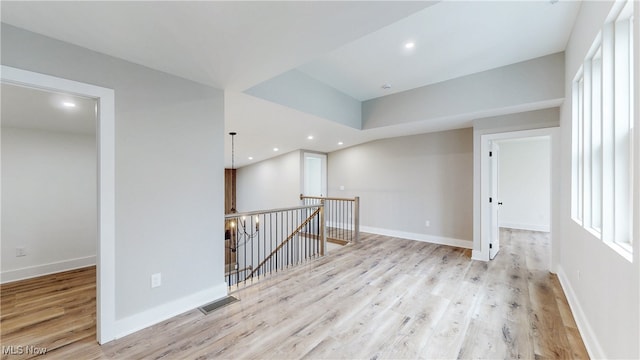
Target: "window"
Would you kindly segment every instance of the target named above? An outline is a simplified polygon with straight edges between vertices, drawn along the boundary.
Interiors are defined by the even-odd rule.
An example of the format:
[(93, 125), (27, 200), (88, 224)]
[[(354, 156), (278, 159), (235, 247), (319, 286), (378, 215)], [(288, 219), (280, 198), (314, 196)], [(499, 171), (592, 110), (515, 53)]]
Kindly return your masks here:
[(572, 215), (574, 220), (597, 237), (609, 244), (630, 260), (632, 247), (633, 203), (633, 119), (633, 76), (636, 65), (633, 58), (633, 1), (627, 1), (613, 11), (615, 15), (604, 26), (594, 43), (573, 83), (572, 136)]
[(591, 83), (592, 95), (591, 102), (592, 106), (591, 123), (591, 203), (590, 225), (592, 229), (601, 234), (602, 214), (602, 76), (602, 62), (601, 56), (602, 50), (599, 46), (591, 62)]

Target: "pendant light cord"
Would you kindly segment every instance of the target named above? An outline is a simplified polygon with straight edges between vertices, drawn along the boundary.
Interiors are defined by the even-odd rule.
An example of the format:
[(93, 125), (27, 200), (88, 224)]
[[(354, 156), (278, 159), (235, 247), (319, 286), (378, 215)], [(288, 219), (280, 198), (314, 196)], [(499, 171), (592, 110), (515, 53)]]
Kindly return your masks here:
[(232, 166), (231, 171), (232, 171), (231, 175), (232, 179), (232, 205), (231, 210), (230, 208), (231, 213), (236, 213), (236, 184), (235, 163), (235, 143), (234, 139), (235, 139), (236, 132), (230, 132), (229, 135), (231, 135), (232, 139)]

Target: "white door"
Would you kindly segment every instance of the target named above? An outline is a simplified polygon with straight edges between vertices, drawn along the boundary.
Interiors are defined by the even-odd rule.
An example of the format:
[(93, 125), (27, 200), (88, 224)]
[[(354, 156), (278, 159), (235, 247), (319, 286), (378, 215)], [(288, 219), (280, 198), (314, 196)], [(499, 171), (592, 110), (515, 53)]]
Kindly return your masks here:
[[(303, 186), (303, 195), (308, 196), (321, 197), (327, 197), (327, 184), (326, 161), (326, 154), (308, 153), (304, 153)], [(309, 226), (309, 232), (316, 232), (317, 224), (314, 220)], [(321, 201), (315, 199), (305, 201), (305, 204), (315, 204)], [(325, 217), (327, 214), (325, 211)]]
[(490, 175), (490, 201), (489, 205), (491, 209), (490, 214), (491, 214), (490, 225), (490, 232), (489, 255), (490, 259), (494, 259), (500, 249), (500, 237), (498, 217), (499, 215), (499, 204), (500, 206), (498, 190), (499, 147), (496, 142), (492, 141), (490, 145)]
[(304, 153), (304, 184), (303, 191), (305, 196), (327, 196), (327, 187), (326, 154)]

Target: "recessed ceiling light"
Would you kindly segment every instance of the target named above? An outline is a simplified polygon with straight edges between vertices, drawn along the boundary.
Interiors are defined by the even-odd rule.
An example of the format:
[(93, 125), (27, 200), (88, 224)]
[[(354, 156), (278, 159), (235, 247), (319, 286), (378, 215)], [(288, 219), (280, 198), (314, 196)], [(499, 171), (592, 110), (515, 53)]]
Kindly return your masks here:
[(61, 104), (65, 107), (72, 108), (76, 107), (76, 104), (72, 102), (64, 102)]
[(310, 140), (314, 139), (314, 136), (313, 135), (310, 135), (306, 138)]
[(275, 152), (279, 151), (279, 148), (275, 147), (276, 148), (273, 148), (274, 153)]
[(413, 49), (415, 47), (415, 43), (411, 41), (406, 43), (404, 44), (406, 45), (404, 45), (406, 49)]
[(249, 155), (248, 160), (253, 160), (253, 158), (254, 157), (250, 156)]
[(337, 145), (343, 145), (343, 142), (341, 141), (337, 143), (339, 144)]
[(391, 88), (391, 85), (387, 83), (384, 84), (380, 87), (385, 90), (387, 90)]

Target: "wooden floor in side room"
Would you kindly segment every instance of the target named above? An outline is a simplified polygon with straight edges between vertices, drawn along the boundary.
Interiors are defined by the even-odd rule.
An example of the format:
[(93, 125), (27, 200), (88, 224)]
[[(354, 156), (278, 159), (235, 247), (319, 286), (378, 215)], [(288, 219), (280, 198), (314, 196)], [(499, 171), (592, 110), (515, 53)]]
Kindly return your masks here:
[(327, 256), (262, 280), (253, 285), (232, 291), (239, 301), (206, 315), (195, 309), (131, 335), (101, 346), (92, 339), (85, 339), (48, 353), (47, 358), (120, 359), (179, 359), (240, 358), (280, 359), (427, 358), (589, 358), (557, 277), (548, 272), (550, 244), (548, 233), (501, 229), (501, 251), (492, 262), (471, 261), (470, 250), (363, 233), (360, 242), (329, 252)]
[(84, 340), (92, 341), (96, 340), (96, 266), (82, 268), (0, 285), (0, 341), (2, 345), (1, 359), (26, 359), (39, 357), (41, 352), (50, 352), (58, 348)]

